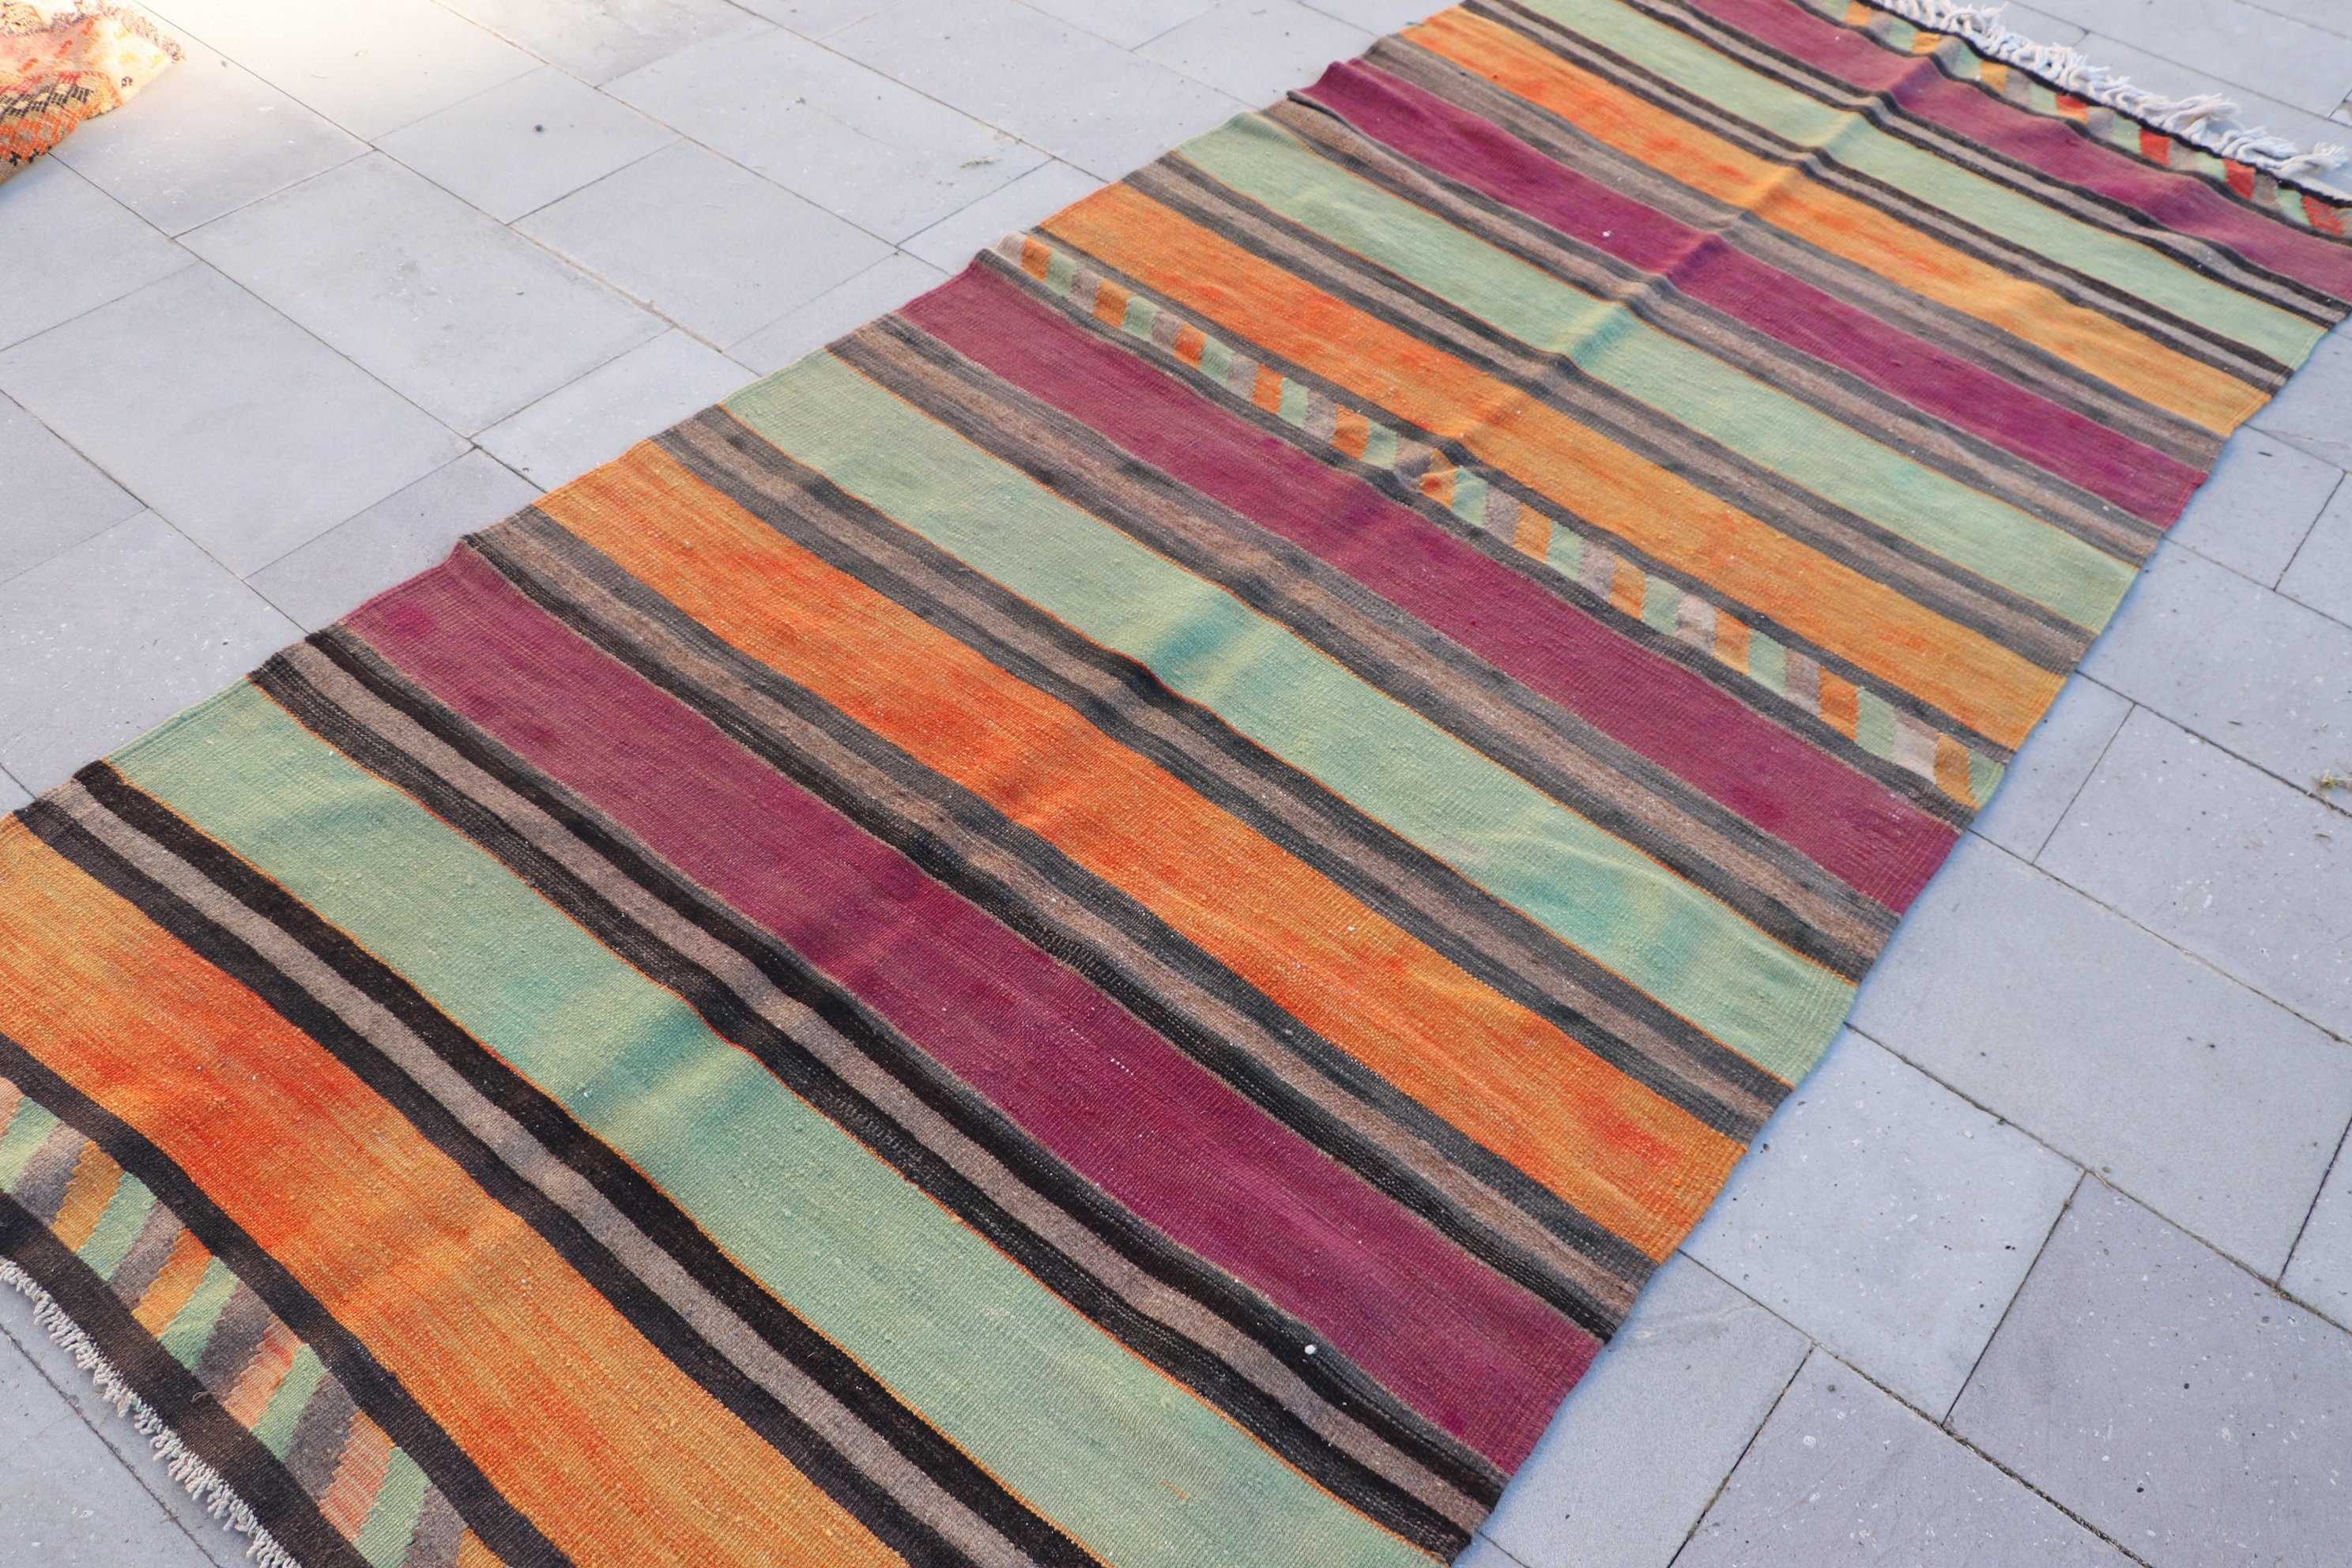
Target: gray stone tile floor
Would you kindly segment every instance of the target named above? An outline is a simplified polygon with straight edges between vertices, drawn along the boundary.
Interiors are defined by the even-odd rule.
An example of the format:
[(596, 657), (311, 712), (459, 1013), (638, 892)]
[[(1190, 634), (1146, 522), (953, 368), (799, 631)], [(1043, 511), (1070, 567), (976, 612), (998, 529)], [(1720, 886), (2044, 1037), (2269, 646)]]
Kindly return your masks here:
[[(1773, 1121), (1714, 1213), (1654, 1281), (1464, 1560), (1478, 1568), (1726, 1568), (1745, 1565), (2342, 1565), (2352, 1551), (2352, 333), (2338, 333), (2226, 456), (1971, 835), (1916, 906), (1822, 1069)], [(188, 62), (0, 191), (0, 810), (12, 807), (575, 472), (936, 282), (972, 251), (1421, 14), (1429, 0), (148, 0), (189, 45)], [(0, 1565), (227, 1565), (243, 1546), (185, 1497), (14, 1293), (0, 1288)], [(2221, 89), (2285, 134), (2352, 141), (2352, 6), (2344, 0), (2038, 0), (2004, 19), (2174, 92)]]

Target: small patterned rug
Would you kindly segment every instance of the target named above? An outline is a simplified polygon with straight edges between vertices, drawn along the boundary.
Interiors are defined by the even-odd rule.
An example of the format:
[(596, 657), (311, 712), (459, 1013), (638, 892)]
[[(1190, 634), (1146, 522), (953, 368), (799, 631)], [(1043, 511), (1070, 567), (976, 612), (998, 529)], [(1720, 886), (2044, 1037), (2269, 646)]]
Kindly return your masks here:
[(84, 5), (60, 11), (16, 0), (0, 0), (0, 180), (4, 180), (54, 147), (83, 120), (118, 108), (182, 55), (181, 47), (142, 16), (110, 5)]
[(413, 1568), (490, 1564), (1396, 1564), (1459, 1552), (1591, 1358), (1838, 1027), (1857, 984), (2217, 457), (2352, 301), (2343, 215), (2273, 148), (2185, 141), (1969, 42), (1845, 0), (1468, 0), (1011, 238), (940, 288), (593, 471), (0, 825), (0, 1262), (197, 1488), (278, 1563)]

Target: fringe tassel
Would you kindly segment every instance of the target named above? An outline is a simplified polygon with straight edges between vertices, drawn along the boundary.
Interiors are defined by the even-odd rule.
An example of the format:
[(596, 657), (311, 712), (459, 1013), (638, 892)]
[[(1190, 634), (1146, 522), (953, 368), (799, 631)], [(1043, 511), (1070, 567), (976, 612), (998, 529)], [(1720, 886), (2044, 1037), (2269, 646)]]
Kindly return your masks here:
[(2000, 24), (2000, 5), (1980, 5), (1955, 0), (1867, 0), (1870, 4), (1926, 29), (1960, 37), (1979, 54), (2022, 69), (2069, 94), (2097, 103), (2218, 155), (2286, 177), (2324, 173), (2345, 164), (2347, 154), (2344, 147), (2325, 142), (2304, 151), (2287, 138), (2236, 123), (2239, 105), (2215, 93), (2176, 100), (2136, 86), (2109, 68), (2091, 63), (2072, 47), (2038, 44)]
[(301, 1564), (260, 1522), (250, 1508), (215, 1469), (189, 1448), (155, 1411), (138, 1396), (91, 1340), (43, 1288), (12, 1259), (0, 1258), (0, 1283), (12, 1286), (34, 1303), (36, 1320), (90, 1377), (103, 1401), (132, 1421), (173, 1478), (229, 1530), (251, 1537), (247, 1554), (263, 1568), (301, 1568)]

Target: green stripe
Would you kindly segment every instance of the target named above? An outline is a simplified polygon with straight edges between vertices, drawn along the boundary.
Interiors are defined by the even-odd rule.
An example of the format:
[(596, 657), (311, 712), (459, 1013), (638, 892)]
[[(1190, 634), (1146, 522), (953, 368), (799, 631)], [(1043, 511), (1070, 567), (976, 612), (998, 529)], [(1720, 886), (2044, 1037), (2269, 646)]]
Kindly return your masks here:
[(418, 1522), (428, 1487), (427, 1479), (415, 1460), (396, 1447), (391, 1451), (386, 1473), (376, 1500), (352, 1546), (374, 1568), (399, 1568)]
[(24, 1098), (5, 1133), (0, 1133), (0, 1188), (13, 1192), (33, 1155), (58, 1124), (58, 1119), (46, 1108)]
[(219, 1317), (237, 1286), (236, 1276), (226, 1264), (216, 1256), (211, 1258), (194, 1291), (158, 1338), (163, 1349), (192, 1371), (197, 1365)]
[(999, 462), (827, 355), (814, 355), (728, 401), (735, 416), (845, 489), (1102, 645), (1129, 656), (1234, 727), (1773, 1071), (1791, 1075), (1818, 1056), (1845, 1009), (1852, 988), (1767, 937), (1699, 889), (1634, 850), (1230, 596)]
[(281, 1461), (287, 1457), (300, 1419), (312, 1396), (326, 1377), (326, 1368), (308, 1342), (300, 1344), (287, 1372), (252, 1430), (255, 1438)]
[(249, 684), (240, 684), (127, 748), (114, 761), (134, 781), (272, 877), (385, 962), (659, 1184), (738, 1261), (1017, 1492), (1113, 1563), (1170, 1568), (1215, 1562), (1417, 1563), (1412, 1550), (1309, 1484), (1207, 1405), (1125, 1350), (795, 1096), (744, 1052), (713, 1036), (680, 1001), (614, 956), (467, 839), (310, 734)]
[(99, 1222), (76, 1253), (98, 1276), (110, 1279), (138, 1237), (156, 1202), (151, 1191), (134, 1178), (125, 1175), (120, 1182)]
[(1749, 68), (1700, 41), (1640, 14), (1615, 0), (1524, 0), (1528, 6), (1694, 93), (1705, 101), (1802, 147), (1822, 149), (1845, 166), (2091, 278), (2111, 284), (2168, 312), (2293, 365), (2300, 363), (2326, 329), (2210, 278), (2146, 245), (2085, 223), (1879, 130), (1859, 115), (1832, 107)]
[(1641, 320), (1623, 306), (1584, 292), (1321, 159), (1267, 120), (1250, 114), (1182, 145), (1182, 155), (1228, 186), (1475, 315), (1538, 351), (1566, 355), (1594, 378), (1845, 509), (2094, 630), (2103, 626), (2134, 577), (2135, 568), (2042, 521), (1901, 455), (1836, 419)]

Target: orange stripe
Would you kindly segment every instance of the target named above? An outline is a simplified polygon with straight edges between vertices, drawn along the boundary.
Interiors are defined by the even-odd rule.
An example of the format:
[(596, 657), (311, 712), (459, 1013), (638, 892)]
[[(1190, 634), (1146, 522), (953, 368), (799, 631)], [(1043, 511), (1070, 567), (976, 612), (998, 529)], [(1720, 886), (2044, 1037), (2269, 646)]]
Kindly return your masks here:
[(1492, 991), (1081, 718), (882, 595), (791, 542), (648, 445), (548, 496), (540, 508), (734, 646), (803, 684), (1134, 897), (1304, 1022), (1616, 1233), (1662, 1258), (1696, 1216), (1740, 1147), (1589, 1053), (1547, 1021)]
[(285, 1324), (273, 1317), (248, 1363), (222, 1403), (223, 1409), (241, 1425), (250, 1428), (258, 1422), (295, 1360), (302, 1342)]
[(353, 1413), (345, 1447), (330, 1484), (318, 1501), (320, 1514), (347, 1539), (356, 1538), (373, 1506), (387, 1471), (393, 1445), (379, 1426), (362, 1411)]
[(2148, 402), (2225, 436), (2267, 400), (2267, 394), (2048, 289), (1934, 240), (1898, 219), (1822, 185), (1799, 170), (1756, 156), (1569, 63), (1517, 33), (1458, 10), (1447, 10), (1405, 31), (1410, 40), (1573, 122), (1579, 129), (1691, 188), (1755, 214), (1772, 225), (1922, 295), (2002, 329)]
[[(653, 1563), (771, 1563), (776, 1542), (823, 1542), (823, 1562), (877, 1565), (898, 1561), (837, 1505), (646, 1341), (541, 1238), (311, 1039), (9, 819), (0, 825), (0, 1026), (74, 1085), (155, 1144), (364, 1344), (513, 1503), (580, 1566)], [(152, 1331), (164, 1321), (161, 1280), (139, 1312)]]
[(117, 1189), (122, 1173), (121, 1166), (99, 1146), (92, 1142), (85, 1147), (66, 1191), (58, 1213), (50, 1228), (56, 1238), (69, 1250), (79, 1248), (93, 1231)]
[(1473, 452), (1662, 560), (1716, 586), (2009, 746), (2021, 743), (2063, 679), (1769, 527), (1566, 416), (1327, 294), (1131, 189), (1113, 184), (1048, 219), (1047, 229), (1234, 331), (1429, 428), (1462, 440)]
[[(133, 1311), (133, 1316), (151, 1334), (161, 1335), (194, 1293), (210, 1262), (212, 1254), (184, 1227), (176, 1236), (167, 1258)], [(12, 819), (0, 832), (15, 826)]]

